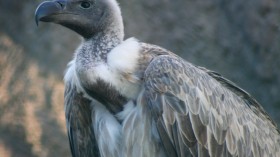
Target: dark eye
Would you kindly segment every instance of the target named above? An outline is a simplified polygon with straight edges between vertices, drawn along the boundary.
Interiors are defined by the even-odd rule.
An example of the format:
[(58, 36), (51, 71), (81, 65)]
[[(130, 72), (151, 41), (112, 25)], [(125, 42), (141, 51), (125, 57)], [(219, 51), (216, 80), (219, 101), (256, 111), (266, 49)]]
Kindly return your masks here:
[(90, 8), (91, 7), (91, 3), (89, 2), (84, 1), (80, 3), (81, 8), (86, 9)]

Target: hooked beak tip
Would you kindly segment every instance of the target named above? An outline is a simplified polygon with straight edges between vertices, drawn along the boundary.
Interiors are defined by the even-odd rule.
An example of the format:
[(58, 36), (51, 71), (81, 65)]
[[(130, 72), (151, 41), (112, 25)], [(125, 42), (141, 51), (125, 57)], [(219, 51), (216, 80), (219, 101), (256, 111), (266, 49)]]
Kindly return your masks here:
[(59, 4), (63, 2), (60, 0), (56, 0), (58, 1), (46, 1), (40, 4), (37, 8), (35, 12), (35, 21), (37, 26), (38, 26), (40, 21), (46, 22), (50, 22), (53, 21), (49, 19), (51, 15), (58, 13), (62, 10), (62, 4)]

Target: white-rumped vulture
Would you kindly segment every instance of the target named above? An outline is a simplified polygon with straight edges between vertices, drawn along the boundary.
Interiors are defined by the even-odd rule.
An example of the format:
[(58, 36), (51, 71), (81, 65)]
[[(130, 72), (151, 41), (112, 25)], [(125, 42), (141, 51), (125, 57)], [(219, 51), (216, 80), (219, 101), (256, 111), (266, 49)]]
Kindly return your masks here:
[(82, 36), (83, 40), (74, 55), (74, 59), (70, 62), (64, 78), (66, 87), (65, 92), (65, 110), (68, 134), (73, 157), (178, 157), (197, 156), (202, 157), (206, 156), (217, 157), (280, 157), (280, 137), (279, 130), (276, 125), (256, 100), (243, 90), (217, 73), (194, 65), (188, 62), (171, 52), (158, 46), (143, 43), (134, 38), (124, 39), (123, 23), (120, 8), (115, 0), (58, 0), (42, 2), (38, 7), (35, 14), (36, 22), (40, 21), (57, 23), (74, 31)]

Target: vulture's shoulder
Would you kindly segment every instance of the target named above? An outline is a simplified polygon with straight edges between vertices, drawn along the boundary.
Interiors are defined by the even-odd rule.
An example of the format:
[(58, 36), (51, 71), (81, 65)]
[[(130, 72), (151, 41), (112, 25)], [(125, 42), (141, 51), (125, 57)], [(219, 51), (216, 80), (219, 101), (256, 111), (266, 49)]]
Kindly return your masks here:
[(162, 47), (156, 45), (140, 42), (139, 44), (141, 48), (141, 53), (143, 54), (152, 55), (153, 57), (154, 58), (158, 56), (165, 55), (175, 56), (177, 55), (172, 52)]

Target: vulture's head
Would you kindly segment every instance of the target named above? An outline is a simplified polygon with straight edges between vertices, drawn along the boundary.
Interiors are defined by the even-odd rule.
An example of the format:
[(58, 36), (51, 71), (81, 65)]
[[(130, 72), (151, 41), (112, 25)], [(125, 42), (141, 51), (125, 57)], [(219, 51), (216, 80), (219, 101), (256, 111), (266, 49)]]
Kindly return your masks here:
[(56, 0), (54, 1), (46, 1), (41, 3), (37, 8), (35, 14), (35, 18), (37, 25), (39, 21), (56, 23), (64, 26), (76, 32), (85, 38), (89, 38), (95, 35), (96, 33), (106, 31), (123, 31), (123, 26), (121, 14), (118, 4), (115, 0)]

